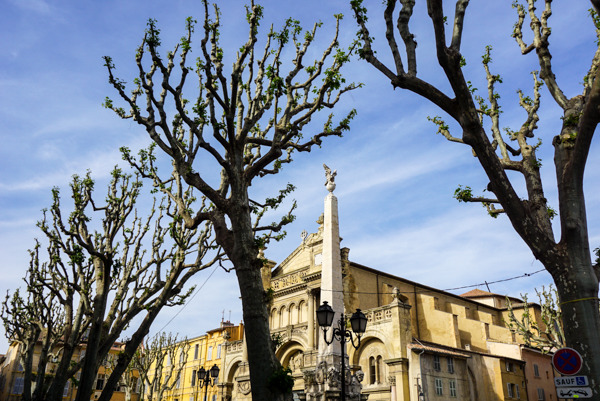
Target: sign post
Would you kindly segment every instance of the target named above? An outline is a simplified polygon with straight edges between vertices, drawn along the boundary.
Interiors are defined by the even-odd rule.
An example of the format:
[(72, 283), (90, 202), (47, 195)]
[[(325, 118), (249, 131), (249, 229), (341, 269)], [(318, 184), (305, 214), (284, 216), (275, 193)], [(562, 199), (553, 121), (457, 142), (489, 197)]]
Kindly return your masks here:
[(552, 359), (552, 363), (555, 370), (566, 376), (558, 377), (554, 379), (558, 397), (574, 399), (579, 398), (591, 398), (593, 394), (592, 389), (588, 387), (589, 383), (587, 376), (575, 376), (581, 369), (583, 361), (581, 355), (575, 350), (571, 348), (562, 348), (556, 351)]

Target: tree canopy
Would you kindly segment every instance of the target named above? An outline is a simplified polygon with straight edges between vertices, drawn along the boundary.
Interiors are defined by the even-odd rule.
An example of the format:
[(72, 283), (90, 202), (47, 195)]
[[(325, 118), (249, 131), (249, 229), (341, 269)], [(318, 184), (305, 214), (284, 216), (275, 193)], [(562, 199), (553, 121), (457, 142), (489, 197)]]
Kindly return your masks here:
[[(124, 158), (145, 178), (178, 205), (187, 200), (185, 192), (174, 193), (168, 184), (173, 180), (182, 181), (199, 192), (206, 207), (198, 208), (194, 202), (178, 209), (178, 214), (185, 226), (192, 229), (209, 221), (215, 231), (216, 240), (232, 263), (240, 289), (248, 348), (252, 393), (254, 399), (279, 399), (287, 395), (267, 383), (281, 369), (271, 346), (266, 295), (262, 283), (261, 270), (264, 262), (258, 253), (272, 240), (282, 238), (284, 226), (293, 221), (292, 209), (272, 223), (261, 223), (267, 211), (276, 209), (293, 189), (292, 184), (282, 188), (271, 197), (256, 200), (249, 188), (257, 179), (279, 173), (282, 167), (291, 162), (293, 153), (310, 151), (321, 144), (326, 137), (343, 135), (355, 114), (354, 109), (337, 122), (332, 113), (321, 118), (322, 125), (311, 124), (325, 110), (334, 108), (344, 94), (361, 86), (345, 81), (340, 69), (349, 61), (352, 48), (343, 50), (338, 41), (340, 15), (335, 15), (336, 27), (332, 39), (316, 59), (310, 59), (309, 50), (319, 32), (321, 22), (306, 31), (294, 18), (288, 18), (280, 29), (261, 27), (263, 8), (253, 2), (247, 7), (248, 36), (232, 57), (221, 43), (222, 14), (218, 7), (203, 0), (204, 18), (201, 26), (199, 44), (195, 40), (196, 21), (188, 17), (184, 35), (171, 51), (162, 54), (160, 33), (157, 22), (151, 19), (135, 57), (138, 73), (130, 87), (116, 75), (114, 61), (109, 57), (104, 57), (109, 79), (125, 108), (108, 97), (104, 105), (123, 119), (131, 119), (144, 128), (153, 142), (150, 148), (135, 155), (128, 149), (123, 149)], [(160, 168), (160, 159), (166, 156), (173, 169)], [(194, 63), (189, 60), (192, 50), (200, 54)]]

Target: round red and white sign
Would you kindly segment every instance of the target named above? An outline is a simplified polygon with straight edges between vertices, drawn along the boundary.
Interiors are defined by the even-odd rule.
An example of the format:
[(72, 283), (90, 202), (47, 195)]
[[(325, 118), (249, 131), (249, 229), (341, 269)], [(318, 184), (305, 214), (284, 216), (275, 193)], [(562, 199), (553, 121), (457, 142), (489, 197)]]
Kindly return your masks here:
[(552, 359), (552, 363), (555, 369), (560, 373), (566, 375), (573, 375), (577, 374), (580, 370), (582, 366), (582, 358), (580, 354), (575, 350), (571, 348), (566, 347), (560, 349), (556, 351)]

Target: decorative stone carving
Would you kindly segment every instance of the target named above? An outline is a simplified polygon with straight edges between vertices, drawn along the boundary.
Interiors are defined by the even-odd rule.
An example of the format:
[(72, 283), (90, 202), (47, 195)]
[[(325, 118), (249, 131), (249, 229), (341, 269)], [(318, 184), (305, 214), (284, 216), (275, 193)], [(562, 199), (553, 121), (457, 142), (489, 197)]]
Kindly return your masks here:
[(293, 273), (281, 278), (272, 281), (271, 285), (273, 290), (277, 291), (298, 284), (304, 283), (303, 279), (307, 273), (306, 271), (297, 272)]
[(251, 386), (250, 381), (240, 381), (242, 382), (238, 382), (238, 391), (239, 391), (244, 395), (248, 395), (251, 391)]
[(334, 181), (337, 174), (337, 170), (331, 171), (331, 170), (327, 165), (323, 164), (324, 170), (325, 168), (326, 180), (325, 185), (328, 191), (332, 194), (336, 187), (336, 185)]
[(304, 356), (302, 352), (299, 352), (296, 354), (291, 358), (290, 365), (291, 366), (293, 371), (297, 371), (301, 370), (304, 366)]
[(339, 370), (332, 366), (328, 368), (327, 375), (327, 383), (330, 389), (334, 388), (334, 389), (339, 387), (341, 378), (340, 379), (340, 374)]
[(358, 370), (355, 374), (351, 376), (349, 383), (350, 381), (350, 383), (348, 387), (348, 394), (350, 398), (352, 398), (359, 397), (361, 393), (362, 387), (361, 381), (362, 382), (364, 378), (364, 373), (362, 370)]
[(392, 303), (405, 303), (408, 301), (408, 297), (402, 295), (398, 287), (393, 287), (392, 292), (392, 299), (393, 297)]
[(316, 370), (316, 377), (315, 379), (317, 383), (321, 383), (321, 384), (325, 382), (326, 372), (327, 368), (327, 364), (325, 361), (321, 362), (320, 362)]

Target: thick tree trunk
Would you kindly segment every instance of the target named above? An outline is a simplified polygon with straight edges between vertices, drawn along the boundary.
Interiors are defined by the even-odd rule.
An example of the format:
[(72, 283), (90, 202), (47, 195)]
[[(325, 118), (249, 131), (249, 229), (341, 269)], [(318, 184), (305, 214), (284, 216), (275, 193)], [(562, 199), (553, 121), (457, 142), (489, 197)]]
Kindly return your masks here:
[(54, 378), (53, 378), (48, 392), (44, 401), (62, 401), (62, 397), (65, 385), (69, 378), (67, 373), (74, 353), (74, 347), (69, 343), (65, 343), (60, 358), (59, 365), (56, 370)]
[(590, 382), (590, 386), (594, 391), (594, 400), (600, 400), (600, 360), (600, 321), (598, 295), (598, 282), (590, 266), (577, 267), (573, 266), (568, 269), (563, 269), (564, 273), (554, 277), (558, 292), (561, 305), (563, 326), (567, 346), (576, 350), (581, 354), (583, 361), (582, 370), (577, 374), (587, 376)]
[(247, 235), (252, 232), (248, 218), (248, 226), (250, 230), (238, 230), (234, 227), (235, 248), (232, 259), (235, 269), (241, 294), (246, 337), (246, 342), (253, 400), (283, 400), (282, 395), (274, 394), (267, 388), (267, 382), (271, 376), (280, 365), (274, 353), (271, 343), (268, 315), (260, 270), (262, 265), (261, 261), (257, 258), (258, 251), (254, 242), (254, 235)]
[(585, 202), (583, 187), (583, 171), (575, 167), (572, 137), (577, 136), (573, 131), (577, 128), (563, 124), (561, 135), (554, 138), (556, 171), (558, 187), (561, 228), (561, 241), (557, 246), (560, 257), (558, 264), (543, 263), (552, 275), (558, 290), (566, 345), (580, 352), (583, 359), (583, 365), (580, 374), (588, 376), (595, 395), (593, 400), (600, 401), (600, 317), (598, 296), (599, 284), (592, 263), (589, 242)]
[[(23, 401), (31, 401), (31, 390), (33, 374), (32, 373), (33, 359), (36, 340), (34, 340), (29, 342), (28, 348), (23, 362), (24, 376)], [(39, 333), (38, 335), (34, 335), (36, 339), (39, 338)]]
[(262, 262), (258, 257), (258, 247), (255, 240), (255, 234), (252, 226), (248, 192), (246, 184), (243, 179), (243, 166), (241, 157), (238, 161), (240, 175), (231, 180), (232, 188), (232, 206), (229, 214), (232, 226), (232, 242), (223, 247), (226, 251), (235, 268), (241, 295), (250, 376), (252, 396), (252, 400), (285, 400), (284, 394), (273, 393), (267, 384), (269, 379), (277, 369), (281, 367), (272, 346), (269, 324), (269, 315), (261, 273)]
[(110, 277), (112, 264), (106, 261), (101, 261), (97, 256), (94, 261), (94, 266), (96, 273), (97, 286), (93, 304), (93, 314), (91, 328), (86, 347), (86, 354), (81, 371), (81, 377), (76, 397), (76, 401), (88, 401), (94, 389), (99, 363), (99, 358), (105, 355), (98, 355), (101, 339), (105, 333), (104, 326), (104, 316), (106, 311), (107, 299), (109, 291)]

